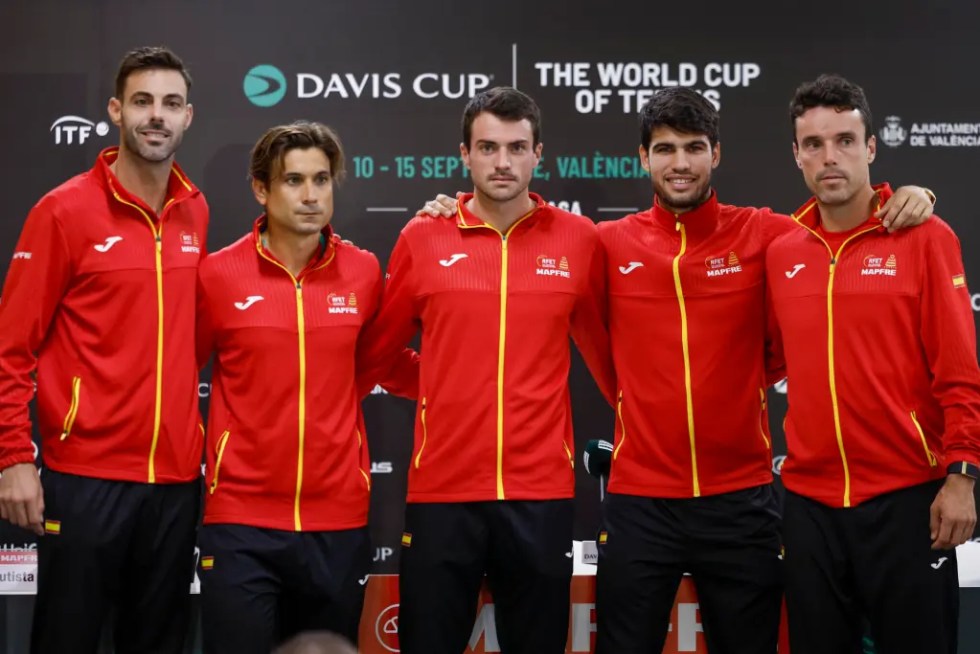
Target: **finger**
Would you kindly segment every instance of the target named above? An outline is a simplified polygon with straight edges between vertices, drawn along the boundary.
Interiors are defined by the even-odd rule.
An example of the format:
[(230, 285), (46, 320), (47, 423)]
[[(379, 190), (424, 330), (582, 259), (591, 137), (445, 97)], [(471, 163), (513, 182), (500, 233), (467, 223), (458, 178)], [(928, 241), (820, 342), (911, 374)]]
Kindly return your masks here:
[(435, 202), (442, 204), (451, 204), (456, 202), (452, 197), (444, 194), (440, 193), (435, 197)]
[(27, 512), (30, 523), (35, 529), (43, 525), (42, 510), (36, 497), (27, 502)]
[(6, 502), (2, 502), (0, 505), (0, 517), (4, 520), (9, 520), (9, 516)]
[(902, 210), (908, 203), (908, 199), (900, 199), (894, 196), (876, 213), (876, 217), (881, 217), (883, 223), (889, 231), (900, 228), (902, 222)]
[(930, 538), (933, 542), (933, 546), (939, 534), (940, 518), (940, 510), (938, 504), (938, 497), (930, 507), (930, 520), (929, 524), (930, 530)]
[(457, 191), (455, 195), (456, 200), (458, 200), (462, 198), (464, 194), (463, 192), (459, 191)]
[(954, 521), (947, 519), (942, 519), (941, 521), (939, 533), (936, 543), (938, 549), (950, 549), (952, 546), (952, 532)]
[(12, 513), (11, 522), (17, 526), (23, 528), (28, 528), (29, 524), (26, 508), (24, 502), (16, 502), (11, 505)]

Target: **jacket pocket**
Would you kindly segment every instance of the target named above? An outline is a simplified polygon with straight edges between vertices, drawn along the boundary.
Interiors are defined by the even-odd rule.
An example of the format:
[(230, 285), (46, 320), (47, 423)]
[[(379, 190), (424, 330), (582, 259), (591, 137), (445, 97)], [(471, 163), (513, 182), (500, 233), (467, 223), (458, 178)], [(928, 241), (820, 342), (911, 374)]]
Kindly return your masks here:
[(216, 490), (219, 484), (219, 475), (222, 463), (223, 456), (230, 436), (230, 430), (224, 431), (219, 439), (216, 449), (216, 459), (214, 472), (209, 490), (210, 494), (213, 494)]
[(63, 430), (60, 439), (65, 440), (70, 434), (74, 425), (79, 405), (80, 395), (81, 379), (78, 375), (72, 378), (71, 401), (63, 423)]
[(418, 469), (421, 461), (421, 457), (425, 447), (427, 439), (426, 414), (427, 402), (427, 397), (422, 397), (422, 405), (420, 417), (423, 434), (423, 440), (418, 452), (415, 457), (414, 462), (414, 467)]
[(617, 401), (616, 414), (621, 433), (619, 443), (615, 446), (612, 459), (615, 461), (620, 450), (624, 444), (627, 436), (625, 424), (623, 417), (623, 391), (621, 388), (618, 394)]
[(937, 467), (938, 461), (935, 455), (930, 451), (923, 431), (917, 419), (915, 411), (911, 411), (910, 416), (913, 424), (918, 434), (928, 462), (929, 466), (933, 468)]
[(356, 429), (357, 442), (358, 446), (357, 453), (357, 464), (358, 470), (366, 485), (368, 491), (371, 491), (371, 481), (370, 474), (361, 467), (361, 455), (363, 448), (363, 438), (359, 429)]
[(765, 444), (767, 451), (771, 451), (771, 443), (766, 434), (767, 401), (766, 396), (765, 389), (761, 387), (759, 389), (761, 402), (760, 415), (760, 434)]

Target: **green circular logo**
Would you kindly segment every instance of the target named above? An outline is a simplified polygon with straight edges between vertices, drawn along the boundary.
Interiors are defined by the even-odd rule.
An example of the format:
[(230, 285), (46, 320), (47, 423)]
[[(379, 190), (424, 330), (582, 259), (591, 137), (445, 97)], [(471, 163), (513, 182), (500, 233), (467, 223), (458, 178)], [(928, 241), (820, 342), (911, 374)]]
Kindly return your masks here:
[(253, 104), (262, 107), (268, 107), (276, 105), (286, 94), (286, 79), (283, 73), (275, 66), (264, 64), (254, 67), (245, 74), (243, 85), (243, 89), (246, 96)]

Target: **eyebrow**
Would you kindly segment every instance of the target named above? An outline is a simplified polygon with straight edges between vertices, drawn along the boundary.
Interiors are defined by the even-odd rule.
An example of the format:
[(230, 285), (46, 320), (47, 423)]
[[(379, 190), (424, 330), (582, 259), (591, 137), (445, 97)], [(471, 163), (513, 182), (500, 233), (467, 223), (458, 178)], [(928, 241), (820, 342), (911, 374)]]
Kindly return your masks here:
[[(130, 95), (130, 99), (134, 99), (138, 97), (143, 97), (154, 98), (153, 94), (146, 91), (136, 91)], [(164, 100), (174, 99), (178, 99), (184, 101), (185, 99), (183, 95), (178, 93), (171, 93), (163, 96)]]

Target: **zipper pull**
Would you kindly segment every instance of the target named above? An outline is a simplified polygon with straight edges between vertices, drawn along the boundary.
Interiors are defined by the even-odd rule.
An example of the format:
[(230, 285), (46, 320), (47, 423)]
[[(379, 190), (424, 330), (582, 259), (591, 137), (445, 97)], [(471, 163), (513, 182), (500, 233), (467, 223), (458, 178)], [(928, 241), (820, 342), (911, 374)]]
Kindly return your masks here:
[(156, 234), (155, 238), (157, 250), (158, 252), (162, 252), (162, 239), (160, 234)]

